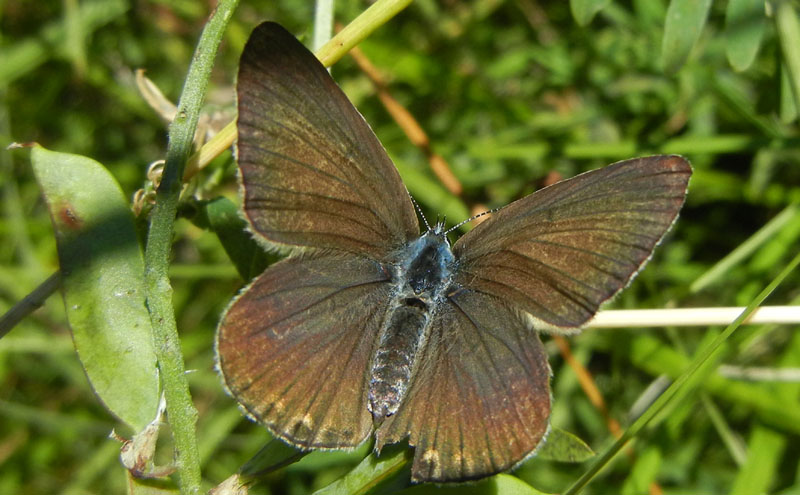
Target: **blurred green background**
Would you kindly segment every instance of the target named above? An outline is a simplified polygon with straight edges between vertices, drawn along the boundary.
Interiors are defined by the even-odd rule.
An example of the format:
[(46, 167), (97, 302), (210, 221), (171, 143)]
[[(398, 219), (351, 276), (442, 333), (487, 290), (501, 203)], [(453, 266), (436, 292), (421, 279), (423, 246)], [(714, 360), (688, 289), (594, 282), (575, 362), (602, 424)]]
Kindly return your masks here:
[[(572, 13), (570, 3), (527, 0), (417, 1), (361, 44), (363, 51), (384, 76), (390, 93), (414, 115), (465, 188), (460, 199), (448, 194), (429, 170), (424, 153), (413, 146), (376, 98), (373, 85), (348, 56), (334, 66), (333, 75), (376, 132), (429, 217), (447, 213), (449, 219), (478, 205), (495, 208), (538, 189), (551, 171), (566, 177), (625, 158), (662, 152), (686, 155), (695, 167), (687, 203), (678, 222), (650, 265), (609, 307), (632, 308), (727, 306), (747, 304), (799, 250), (800, 146), (797, 103), (785, 61), (799, 57), (800, 43), (783, 50), (776, 14), (783, 2), (713, 2), (694, 43), (692, 19), (679, 22), (675, 44), (663, 49), (667, 0), (608, 1), (592, 20)], [(214, 2), (94, 0), (33, 3), (13, 0), (0, 3), (0, 144), (37, 141), (49, 149), (85, 155), (104, 163), (130, 197), (145, 184), (147, 165), (165, 156), (166, 125), (138, 94), (134, 71), (141, 67), (170, 100), (177, 101), (194, 46)], [(800, 425), (779, 420), (786, 409), (800, 409), (800, 372), (792, 380), (744, 382), (720, 377), (698, 383), (595, 480), (584, 493), (737, 493), (800, 494)], [(74, 350), (58, 293), (0, 341), (0, 494), (123, 493), (125, 477), (117, 459), (119, 444), (106, 438), (116, 422), (95, 399)], [(177, 222), (172, 273), (175, 309), (195, 404), (200, 412), (198, 432), (205, 481), (210, 488), (231, 474), (270, 438), (264, 429), (242, 418), (213, 371), (213, 338), (218, 317), (242, 283), (215, 235), (182, 218)], [(610, 416), (625, 426), (666, 379), (675, 377), (720, 328), (691, 327), (678, 329), (590, 330), (570, 339), (574, 355), (588, 368), (606, 401)], [(59, 267), (51, 223), (25, 151), (0, 151), (0, 310), (8, 310)], [(234, 117), (234, 82), (238, 57), (251, 29), (263, 20), (276, 20), (307, 42), (313, 29), (313, 5), (288, 0), (241, 3), (226, 32), (209, 88), (205, 112), (223, 125)], [(554, 425), (577, 434), (598, 452), (613, 441), (601, 412), (593, 406), (547, 336), (553, 371)], [(735, 367), (800, 368), (800, 326), (743, 326), (728, 343), (723, 362)], [(346, 473), (364, 456), (365, 448), (353, 453), (316, 453), (271, 476), (253, 493), (309, 493)], [(563, 491), (585, 470), (585, 465), (532, 460), (514, 474), (543, 492)], [(235, 165), (227, 151), (202, 172), (194, 186), (198, 198), (236, 197)], [(768, 304), (798, 304), (800, 277), (795, 273), (769, 298)], [(370, 5), (366, 2), (337, 2), (335, 19), (345, 25)], [(697, 279), (732, 251), (742, 254), (732, 265), (697, 285)], [(731, 4), (755, 6), (755, 13), (732, 22)], [(771, 235), (751, 238), (773, 219)], [(786, 10), (797, 23), (798, 4), (790, 1)], [(682, 64), (680, 44), (695, 44)]]

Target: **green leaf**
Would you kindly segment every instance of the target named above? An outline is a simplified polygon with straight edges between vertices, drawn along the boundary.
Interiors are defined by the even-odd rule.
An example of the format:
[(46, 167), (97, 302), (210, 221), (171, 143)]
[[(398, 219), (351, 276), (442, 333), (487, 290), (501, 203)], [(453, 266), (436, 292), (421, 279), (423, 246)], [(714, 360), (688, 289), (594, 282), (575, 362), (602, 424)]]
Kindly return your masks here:
[(607, 6), (610, 0), (570, 0), (570, 6), (572, 14), (579, 26), (585, 26), (589, 24), (597, 13), (606, 6)]
[(766, 20), (764, 0), (729, 0), (727, 7), (725, 22), (726, 52), (728, 61), (736, 71), (746, 70), (753, 62), (758, 52), (763, 36)]
[(552, 427), (543, 446), (536, 452), (536, 457), (540, 459), (575, 463), (584, 461), (595, 455), (591, 448), (579, 438), (573, 434), (564, 430), (558, 428)]
[(790, 75), (785, 63), (782, 63), (780, 73), (780, 92), (779, 111), (780, 121), (785, 124), (789, 124), (795, 121), (798, 116), (798, 107), (795, 102)]
[(384, 448), (380, 456), (370, 455), (364, 458), (362, 462), (342, 478), (315, 492), (315, 495), (352, 495), (365, 494), (370, 492), (379, 485), (389, 481), (403, 469), (408, 467), (411, 451), (407, 444), (402, 443)]
[(789, 82), (789, 86), (793, 95), (796, 109), (800, 107), (800, 52), (797, 48), (800, 44), (800, 20), (792, 2), (786, 1), (777, 2), (776, 12), (773, 16), (776, 23), (777, 32), (780, 41), (782, 61), (785, 67)]
[(731, 495), (741, 495), (767, 493), (770, 488), (780, 466), (781, 461), (787, 442), (787, 437), (776, 431), (755, 423), (748, 444), (748, 454), (747, 461), (737, 476), (730, 491)]
[(706, 22), (712, 0), (672, 0), (668, 6), (662, 43), (662, 61), (665, 72), (669, 74), (677, 72), (685, 62), (691, 50), (698, 39)]
[(179, 495), (180, 491), (173, 481), (169, 479), (143, 479), (134, 477), (130, 472), (126, 471), (126, 479), (129, 495)]
[(644, 493), (648, 493), (651, 485), (655, 481), (662, 463), (662, 457), (659, 449), (655, 447), (645, 449), (637, 458), (631, 472), (626, 479), (621, 491), (622, 495), (632, 495)]
[(508, 495), (546, 495), (546, 494), (532, 487), (518, 478), (507, 474), (499, 474), (472, 484), (464, 484), (440, 486), (429, 484), (418, 485), (399, 492), (402, 495), (493, 495), (497, 494)]
[(31, 154), (33, 169), (48, 206), (56, 236), (65, 306), (76, 349), (94, 391), (110, 411), (137, 431), (141, 430), (155, 417), (159, 400), (159, 381), (148, 313), (145, 306), (143, 258), (134, 228), (133, 216), (118, 183), (99, 163), (86, 157), (49, 151), (36, 145)]
[(243, 478), (256, 478), (298, 461), (311, 452), (309, 451), (303, 451), (289, 445), (278, 439), (273, 439), (263, 447), (249, 460), (241, 467), (240, 472)]
[(236, 204), (224, 197), (220, 197), (201, 204), (199, 213), (194, 220), (200, 226), (211, 229), (218, 237), (223, 247), (243, 279), (247, 281), (262, 273), (269, 264), (277, 260), (279, 256), (267, 253), (254, 239), (248, 228), (247, 222), (243, 219)]

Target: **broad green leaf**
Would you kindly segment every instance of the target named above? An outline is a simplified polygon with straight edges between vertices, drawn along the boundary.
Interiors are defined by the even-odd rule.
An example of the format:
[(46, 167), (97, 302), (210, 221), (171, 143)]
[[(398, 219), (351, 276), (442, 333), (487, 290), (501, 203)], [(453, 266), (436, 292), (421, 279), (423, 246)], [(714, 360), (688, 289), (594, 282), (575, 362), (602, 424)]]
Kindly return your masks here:
[(796, 105), (789, 73), (785, 63), (781, 63), (780, 80), (780, 90), (779, 113), (781, 122), (785, 124), (789, 124), (795, 121), (798, 116), (798, 105)]
[(204, 203), (200, 207), (199, 213), (194, 220), (199, 225), (215, 232), (226, 252), (235, 265), (242, 278), (247, 281), (264, 271), (268, 264), (278, 259), (277, 255), (267, 253), (264, 248), (258, 245), (249, 231), (247, 223), (242, 217), (236, 204), (224, 197), (220, 197)]
[(498, 494), (507, 495), (546, 495), (545, 493), (537, 490), (518, 478), (507, 474), (499, 474), (472, 484), (446, 485), (442, 486), (430, 484), (423, 484), (415, 486), (399, 492), (401, 495), (494, 495)]
[(126, 471), (126, 478), (128, 493), (130, 495), (179, 495), (180, 491), (173, 481), (169, 479), (143, 479), (135, 478), (130, 472)]
[(240, 472), (244, 479), (259, 477), (297, 461), (311, 452), (309, 451), (303, 451), (289, 445), (278, 439), (273, 439), (263, 447), (246, 463), (241, 467)]
[(632, 7), (641, 26), (648, 26), (659, 25), (663, 23), (666, 13), (666, 6), (663, 1), (643, 0), (632, 0)]
[(685, 62), (691, 50), (699, 38), (707, 19), (709, 9), (711, 4), (711, 0), (672, 0), (668, 6), (662, 43), (662, 61), (665, 72), (669, 74), (677, 72)]
[(572, 14), (579, 26), (585, 26), (589, 24), (596, 14), (606, 6), (610, 0), (570, 0), (570, 6)]
[(361, 462), (372, 453), (372, 447), (371, 442), (366, 442), (352, 450), (315, 450), (305, 457), (299, 462), (293, 464), (287, 468), (287, 472), (294, 472), (317, 473), (328, 470), (334, 470), (343, 466), (349, 466), (353, 467)]
[(659, 448), (655, 447), (651, 447), (643, 450), (636, 458), (633, 468), (621, 488), (621, 495), (635, 495), (643, 493), (648, 493), (650, 485), (656, 480), (662, 461), (662, 457)]
[(50, 151), (37, 146), (32, 149), (33, 169), (48, 206), (55, 232), (62, 277), (64, 302), (76, 349), (94, 391), (110, 411), (138, 432), (155, 418), (159, 400), (159, 381), (148, 313), (145, 306), (143, 258), (134, 228), (133, 216), (118, 183), (99, 163), (86, 157)]
[(738, 473), (731, 489), (731, 495), (743, 495), (767, 493), (771, 487), (772, 481), (777, 474), (787, 442), (787, 437), (779, 432), (765, 427), (755, 422), (748, 443), (748, 455), (746, 463)]
[(315, 495), (355, 495), (368, 493), (378, 486), (390, 480), (403, 469), (409, 466), (410, 455), (412, 451), (405, 443), (386, 447), (378, 458), (373, 454), (368, 455), (361, 463), (343, 477), (327, 486), (315, 492)]
[(766, 17), (764, 0), (729, 0), (727, 7), (725, 22), (726, 52), (728, 61), (735, 70), (740, 71), (746, 70), (753, 62), (758, 52), (762, 40), (766, 22)]
[(591, 448), (579, 438), (571, 433), (558, 428), (552, 427), (544, 444), (536, 454), (536, 458), (564, 462), (581, 462), (590, 458), (595, 455)]
[(796, 108), (800, 108), (800, 50), (796, 47), (800, 46), (800, 17), (793, 2), (787, 1), (774, 2), (776, 8), (773, 17), (776, 23), (778, 37), (780, 41), (782, 62), (785, 67), (789, 80), (789, 85), (793, 94)]

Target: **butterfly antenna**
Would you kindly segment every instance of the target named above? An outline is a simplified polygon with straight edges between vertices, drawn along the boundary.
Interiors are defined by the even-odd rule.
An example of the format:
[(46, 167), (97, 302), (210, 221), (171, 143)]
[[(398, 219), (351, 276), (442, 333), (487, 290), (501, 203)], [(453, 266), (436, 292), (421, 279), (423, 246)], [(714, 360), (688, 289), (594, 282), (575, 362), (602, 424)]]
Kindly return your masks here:
[(417, 211), (422, 219), (426, 227), (426, 230), (431, 230), (430, 226), (422, 210), (419, 205), (413, 197), (413, 196), (409, 195), (414, 206)]
[(494, 208), (496, 209), (489, 210), (478, 214), (463, 221), (452, 227), (443, 233), (447, 234), (459, 228), (465, 224), (471, 221), (481, 217), (495, 212), (501, 208)]

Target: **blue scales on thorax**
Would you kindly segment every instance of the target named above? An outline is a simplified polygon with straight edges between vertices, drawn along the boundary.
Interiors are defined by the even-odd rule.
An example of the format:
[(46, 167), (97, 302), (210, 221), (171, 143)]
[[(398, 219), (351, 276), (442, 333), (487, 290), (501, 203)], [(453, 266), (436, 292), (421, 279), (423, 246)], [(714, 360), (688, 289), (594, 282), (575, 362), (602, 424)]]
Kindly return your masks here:
[(393, 277), (395, 288), (393, 300), (384, 322), (372, 362), (368, 395), (368, 405), (376, 425), (397, 411), (407, 392), (419, 354), (425, 343), (433, 313), (444, 298), (451, 281), (454, 266), (454, 257), (441, 225), (437, 226), (412, 242), (399, 254)]

